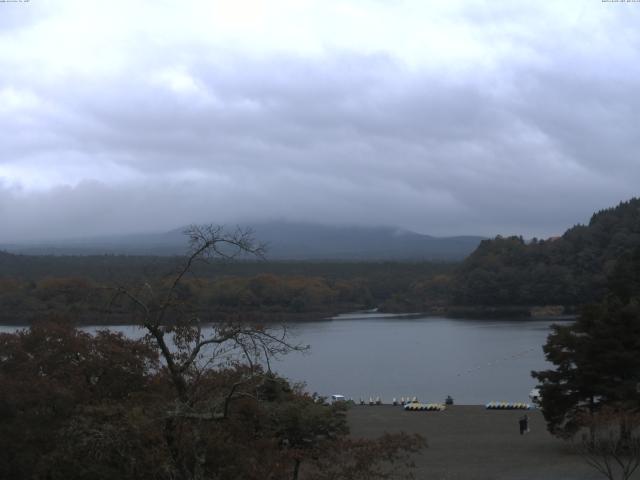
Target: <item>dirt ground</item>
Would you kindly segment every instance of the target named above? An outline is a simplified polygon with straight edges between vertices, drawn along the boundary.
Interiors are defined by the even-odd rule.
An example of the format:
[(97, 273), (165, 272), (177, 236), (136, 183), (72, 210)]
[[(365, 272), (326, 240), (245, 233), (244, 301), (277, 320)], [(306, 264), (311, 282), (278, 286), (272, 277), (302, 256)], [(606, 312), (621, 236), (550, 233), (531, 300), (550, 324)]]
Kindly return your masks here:
[[(415, 479), (444, 480), (594, 480), (606, 478), (586, 464), (571, 444), (554, 438), (546, 430), (544, 420), (540, 411), (504, 410), (487, 410), (482, 406), (450, 406), (444, 412), (404, 411), (401, 407), (385, 406), (353, 406), (348, 414), (352, 435), (358, 437), (375, 437), (387, 432), (419, 433), (427, 439), (428, 447), (414, 458), (417, 466)], [(518, 419), (525, 413), (529, 415), (530, 433), (520, 436)], [(636, 472), (634, 479), (640, 479), (640, 472)]]

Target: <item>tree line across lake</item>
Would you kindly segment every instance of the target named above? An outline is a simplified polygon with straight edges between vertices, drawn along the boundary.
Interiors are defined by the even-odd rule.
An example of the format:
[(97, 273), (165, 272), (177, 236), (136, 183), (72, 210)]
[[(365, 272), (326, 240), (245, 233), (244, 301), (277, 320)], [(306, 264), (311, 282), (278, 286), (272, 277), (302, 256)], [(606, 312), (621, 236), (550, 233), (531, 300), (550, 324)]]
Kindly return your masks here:
[[(386, 262), (378, 263), (318, 262), (308, 263), (292, 262), (242, 261), (233, 263), (219, 262), (196, 265), (191, 275), (182, 282), (179, 293), (202, 309), (209, 312), (209, 320), (240, 313), (270, 321), (275, 320), (324, 317), (335, 313), (377, 307), (421, 281), (450, 272), (454, 265), (442, 263), (402, 263)], [(178, 258), (101, 256), (81, 257), (30, 257), (5, 254), (0, 260), (0, 264), (11, 266), (1, 270), (6, 274), (0, 278), (0, 322), (7, 324), (23, 324), (48, 315), (64, 315), (80, 323), (104, 324), (127, 322), (126, 313), (110, 304), (112, 290), (115, 286), (148, 284), (160, 289), (180, 263)]]
[[(604, 296), (608, 278), (619, 259), (640, 244), (640, 200), (633, 199), (593, 215), (588, 225), (577, 225), (567, 230), (562, 236), (544, 240), (503, 237), (483, 241), (475, 251), (461, 263), (419, 262), (377, 262), (219, 261), (195, 265), (191, 276), (183, 285), (183, 293), (219, 315), (231, 312), (240, 312), (280, 319), (310, 314), (320, 316), (343, 311), (376, 307), (389, 312), (428, 312), (468, 315), (528, 315), (532, 307), (553, 305), (568, 313), (573, 313), (579, 305)], [(140, 282), (157, 283), (180, 264), (180, 258), (132, 256), (24, 256), (0, 252), (0, 321), (23, 323), (50, 313), (65, 313), (80, 322), (102, 323), (108, 299), (108, 287), (136, 284)], [(116, 314), (109, 321), (119, 321)]]

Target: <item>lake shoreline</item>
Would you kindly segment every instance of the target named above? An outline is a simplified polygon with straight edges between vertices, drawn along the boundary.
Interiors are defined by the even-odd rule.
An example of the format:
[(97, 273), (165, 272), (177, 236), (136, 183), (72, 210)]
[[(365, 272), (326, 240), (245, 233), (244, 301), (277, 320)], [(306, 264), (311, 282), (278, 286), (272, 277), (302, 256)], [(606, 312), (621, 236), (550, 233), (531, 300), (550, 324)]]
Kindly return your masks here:
[(449, 318), (456, 318), (479, 319), (487, 318), (493, 320), (501, 318), (541, 319), (561, 317), (570, 317), (575, 318), (578, 313), (577, 307), (573, 306), (551, 305), (529, 305), (525, 306), (517, 305), (503, 305), (499, 306), (483, 305), (443, 305), (425, 309), (397, 308), (388, 308), (384, 306), (378, 310), (382, 313), (387, 313), (408, 314), (413, 313), (431, 316), (441, 316)]
[[(364, 319), (368, 319), (380, 317), (405, 319), (413, 317), (442, 318), (456, 320), (518, 321), (556, 321), (560, 322), (573, 321), (578, 317), (574, 314), (527, 316), (510, 316), (503, 314), (492, 316), (488, 314), (484, 315), (472, 315), (466, 316), (443, 313), (434, 311), (420, 312), (409, 311), (405, 312), (391, 312), (372, 310), (332, 310), (328, 311), (300, 313), (273, 314), (269, 313), (264, 316), (260, 316), (254, 313), (240, 320), (249, 323), (262, 323), (266, 325), (283, 324), (302, 324), (316, 322), (322, 322), (341, 321), (345, 319), (353, 319), (352, 315), (358, 315)], [(81, 322), (74, 318), (67, 320), (78, 328), (90, 327), (131, 326), (130, 316), (112, 315), (102, 321), (93, 320), (88, 322)], [(0, 318), (0, 327), (28, 328), (37, 321), (47, 321), (46, 315), (41, 318), (21, 319), (10, 319)], [(204, 325), (211, 324), (223, 323), (227, 320), (208, 320), (203, 322)], [(117, 321), (119, 317), (123, 321)]]

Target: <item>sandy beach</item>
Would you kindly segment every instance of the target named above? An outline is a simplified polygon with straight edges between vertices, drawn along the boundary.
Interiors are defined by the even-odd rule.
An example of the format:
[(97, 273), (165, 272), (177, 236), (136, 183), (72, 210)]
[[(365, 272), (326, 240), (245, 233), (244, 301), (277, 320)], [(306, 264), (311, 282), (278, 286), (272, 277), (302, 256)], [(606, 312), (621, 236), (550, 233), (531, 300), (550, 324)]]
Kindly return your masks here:
[[(482, 406), (452, 406), (441, 412), (410, 412), (398, 407), (384, 406), (354, 406), (349, 411), (348, 416), (352, 434), (357, 437), (374, 437), (386, 432), (392, 433), (396, 432), (419, 433), (427, 439), (428, 448), (415, 457), (417, 479), (444, 480), (595, 480), (605, 478), (586, 464), (570, 443), (552, 437), (546, 430), (544, 420), (540, 411), (504, 410), (487, 410)], [(523, 435), (519, 433), (518, 420), (526, 412), (530, 420), (530, 433)], [(634, 478), (640, 478), (640, 472), (636, 472)]]

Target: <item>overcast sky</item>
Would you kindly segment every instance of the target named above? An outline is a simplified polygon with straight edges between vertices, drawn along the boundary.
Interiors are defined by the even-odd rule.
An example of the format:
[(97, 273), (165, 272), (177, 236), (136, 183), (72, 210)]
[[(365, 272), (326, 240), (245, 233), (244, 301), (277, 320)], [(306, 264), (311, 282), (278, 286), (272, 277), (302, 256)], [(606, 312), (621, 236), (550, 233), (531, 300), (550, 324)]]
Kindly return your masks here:
[(258, 0), (203, 1), (34, 0), (0, 3), (0, 242), (172, 229), (192, 222), (237, 223), (274, 219), (398, 226), (436, 235), (460, 234), (550, 236), (589, 219), (590, 213), (640, 194), (640, 3), (603, 2), (599, 0), (528, 1)]

